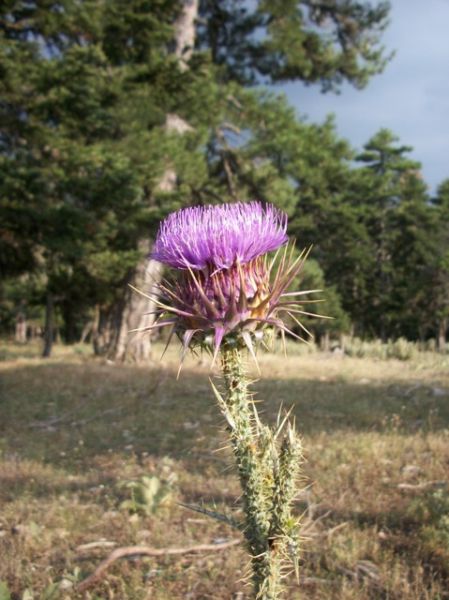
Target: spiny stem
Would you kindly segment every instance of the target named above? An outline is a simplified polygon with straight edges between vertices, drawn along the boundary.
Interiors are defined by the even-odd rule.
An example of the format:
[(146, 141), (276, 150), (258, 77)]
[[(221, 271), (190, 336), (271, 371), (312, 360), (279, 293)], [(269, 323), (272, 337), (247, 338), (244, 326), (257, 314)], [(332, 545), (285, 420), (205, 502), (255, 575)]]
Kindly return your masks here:
[[(221, 354), (225, 393), (223, 398), (216, 392), (220, 407), (226, 419), (229, 434), (238, 469), (242, 491), (243, 510), (245, 515), (243, 529), (251, 559), (255, 592), (257, 600), (279, 600), (282, 590), (281, 582), (283, 561), (288, 558), (289, 548), (296, 548), (297, 536), (297, 524), (291, 516), (291, 505), (295, 492), (301, 456), (301, 446), (292, 427), (288, 425), (288, 431), (278, 447), (276, 440), (280, 432), (274, 432), (260, 422), (248, 388), (249, 384), (241, 351), (237, 346), (228, 343), (222, 346)], [(296, 567), (296, 552), (293, 561)]]
[(266, 551), (266, 539), (270, 526), (267, 514), (266, 498), (263, 492), (262, 481), (263, 477), (257, 455), (258, 443), (248, 389), (248, 381), (244, 369), (240, 350), (236, 348), (225, 348), (222, 352), (222, 365), (226, 392), (225, 397), (225, 408), (231, 418), (227, 419), (232, 446), (237, 463), (243, 494), (244, 511), (247, 518), (246, 528), (246, 535), (253, 555), (258, 555)]

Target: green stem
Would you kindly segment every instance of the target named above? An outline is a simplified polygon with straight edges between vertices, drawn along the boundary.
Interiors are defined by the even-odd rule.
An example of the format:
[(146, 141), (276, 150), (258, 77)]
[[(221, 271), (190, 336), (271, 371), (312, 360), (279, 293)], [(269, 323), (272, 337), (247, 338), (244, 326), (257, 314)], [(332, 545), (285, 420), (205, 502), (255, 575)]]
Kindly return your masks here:
[(244, 532), (251, 558), (255, 592), (257, 600), (276, 600), (280, 597), (281, 559), (284, 543), (282, 538), (277, 538), (272, 526), (274, 521), (273, 514), (276, 477), (274, 465), (278, 463), (275, 452), (274, 439), (270, 430), (260, 424), (248, 387), (249, 383), (244, 367), (241, 351), (237, 347), (224, 346), (221, 353), (225, 390), (222, 408), (226, 418), (234, 455), (236, 460), (242, 489), (243, 510), (245, 515)]

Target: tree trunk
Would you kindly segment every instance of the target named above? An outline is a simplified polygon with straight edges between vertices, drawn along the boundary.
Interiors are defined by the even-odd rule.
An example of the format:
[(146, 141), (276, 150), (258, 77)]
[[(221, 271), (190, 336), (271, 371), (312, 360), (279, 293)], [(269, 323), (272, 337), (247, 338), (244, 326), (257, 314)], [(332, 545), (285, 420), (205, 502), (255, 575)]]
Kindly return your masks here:
[[(114, 358), (121, 361), (128, 359), (138, 362), (150, 360), (151, 354), (151, 335), (145, 331), (137, 331), (130, 334), (131, 330), (144, 329), (154, 323), (154, 315), (147, 313), (152, 313), (156, 307), (155, 302), (129, 288), (125, 291), (125, 299), (116, 341), (114, 345)], [(148, 296), (155, 296), (157, 292), (157, 286), (162, 276), (162, 266), (156, 261), (144, 257), (138, 264), (133, 277), (132, 285)], [(141, 247), (146, 244), (146, 250), (150, 250), (150, 241), (141, 243)]]
[(15, 329), (15, 342), (22, 344), (26, 343), (27, 339), (27, 325), (25, 312), (21, 308), (16, 316)]
[[(153, 313), (156, 307), (154, 301), (138, 294), (128, 287), (124, 292), (123, 300), (106, 315), (100, 310), (97, 316), (96, 332), (93, 337), (95, 352), (108, 355), (112, 359), (124, 361), (129, 359), (135, 361), (147, 361), (151, 354), (151, 337), (149, 333), (128, 333), (133, 329), (140, 329), (150, 326), (154, 321)], [(174, 53), (178, 60), (180, 69), (186, 71), (195, 43), (195, 23), (198, 13), (199, 0), (183, 0), (183, 8), (175, 24)], [(129, 283), (138, 289), (149, 295), (154, 294), (155, 288), (162, 278), (162, 268), (160, 264), (147, 258), (151, 251), (151, 240), (142, 240), (139, 245), (142, 252), (142, 257), (130, 278)], [(157, 187), (159, 191), (170, 192), (175, 189), (177, 182), (177, 175), (168, 157), (166, 169)], [(165, 128), (169, 132), (174, 132), (180, 135), (192, 130), (191, 126), (176, 114), (167, 114)]]
[(110, 355), (115, 337), (115, 332), (118, 331), (120, 323), (120, 314), (122, 310), (122, 302), (118, 303), (108, 308), (101, 307), (97, 304), (95, 308), (95, 316), (92, 331), (92, 338), (94, 353), (98, 356)]
[(438, 334), (438, 348), (439, 352), (445, 352), (446, 348), (446, 333), (448, 325), (447, 320), (447, 318), (442, 318), (439, 323)]
[(188, 62), (193, 52), (195, 41), (195, 23), (197, 18), (199, 5), (199, 0), (182, 0), (183, 8), (175, 24), (175, 54), (178, 59), (181, 70), (186, 70), (188, 67)]
[(324, 352), (329, 352), (330, 350), (330, 336), (328, 331), (324, 331), (326, 332), (322, 335), (320, 342), (321, 342), (321, 350)]
[(87, 340), (89, 336), (92, 332), (94, 327), (94, 323), (91, 321), (87, 323), (83, 327), (79, 341), (80, 344), (84, 344)]
[(44, 346), (42, 356), (44, 358), (50, 357), (52, 349), (54, 338), (54, 301), (53, 296), (51, 292), (47, 292), (46, 306), (45, 317), (44, 340)]
[(62, 329), (60, 332), (65, 343), (70, 344), (76, 343), (78, 340), (80, 335), (79, 318), (79, 313), (75, 304), (70, 300), (64, 301), (58, 306), (62, 314)]
[(34, 323), (32, 322), (27, 329), (27, 333), (29, 341), (34, 341), (37, 337), (41, 337), (42, 333), (42, 331), (40, 327)]

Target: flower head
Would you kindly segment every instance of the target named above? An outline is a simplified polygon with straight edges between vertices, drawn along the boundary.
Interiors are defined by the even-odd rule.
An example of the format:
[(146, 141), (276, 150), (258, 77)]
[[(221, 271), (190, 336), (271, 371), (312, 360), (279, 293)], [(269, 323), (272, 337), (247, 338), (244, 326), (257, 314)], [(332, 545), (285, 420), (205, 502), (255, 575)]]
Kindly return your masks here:
[[(195, 343), (201, 343), (212, 335), (215, 359), (225, 335), (242, 340), (254, 356), (252, 336), (270, 325), (301, 339), (287, 328), (280, 317), (283, 312), (289, 314), (304, 331), (309, 333), (292, 313), (312, 314), (301, 310), (304, 300), (296, 298), (311, 292), (287, 292), (289, 287), (303, 266), (306, 256), (305, 251), (294, 261), (287, 247), (287, 215), (272, 205), (250, 202), (188, 208), (172, 213), (161, 224), (152, 255), (153, 258), (178, 270), (178, 277), (172, 282), (166, 280), (159, 285), (159, 296), (153, 299), (158, 308), (158, 319), (149, 329), (168, 326), (181, 337), (185, 349)], [(268, 261), (268, 253), (279, 249), (283, 244), (285, 247), (276, 270), (272, 267), (276, 261)]]
[(182, 269), (202, 269), (207, 268), (226, 269), (238, 264), (243, 265), (260, 256), (276, 249), (287, 242), (287, 215), (271, 205), (263, 206), (260, 202), (240, 203), (212, 206), (201, 206), (182, 209), (169, 215), (162, 223), (155, 244), (152, 256), (155, 259), (172, 267)]

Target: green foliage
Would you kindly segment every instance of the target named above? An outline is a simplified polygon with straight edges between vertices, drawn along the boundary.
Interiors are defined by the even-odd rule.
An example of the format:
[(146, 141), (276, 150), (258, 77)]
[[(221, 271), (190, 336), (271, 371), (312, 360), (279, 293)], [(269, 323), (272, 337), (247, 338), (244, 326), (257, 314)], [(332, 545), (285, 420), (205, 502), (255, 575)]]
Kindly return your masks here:
[(310, 295), (310, 299), (320, 301), (316, 304), (305, 305), (304, 310), (308, 312), (315, 312), (332, 318), (330, 321), (312, 317), (305, 317), (305, 323), (318, 337), (327, 332), (334, 334), (347, 333), (350, 326), (349, 318), (341, 306), (341, 301), (336, 287), (326, 284), (323, 272), (317, 261), (313, 259), (309, 259), (305, 264), (300, 283), (300, 288), (298, 286), (294, 289), (321, 289), (321, 293)]
[(408, 515), (419, 523), (420, 527), (421, 538), (431, 552), (437, 556), (439, 555), (446, 559), (449, 557), (449, 494), (446, 488), (442, 488), (426, 493), (424, 497), (412, 501), (408, 509)]
[(58, 583), (55, 582), (50, 584), (43, 591), (41, 600), (57, 600), (58, 596), (60, 596), (60, 587)]
[(418, 322), (422, 320), (419, 310), (427, 310), (422, 301), (426, 297), (427, 269), (434, 250), (432, 237), (433, 219), (425, 184), (421, 181), (419, 173), (420, 164), (407, 158), (406, 153), (412, 151), (410, 147), (398, 145), (398, 138), (387, 130), (380, 130), (367, 144), (357, 160), (365, 165), (356, 174), (355, 189), (362, 209), (361, 218), (369, 237), (371, 259), (366, 265), (369, 276), (366, 282), (367, 295), (363, 300), (364, 323), (362, 330), (379, 336), (385, 341), (388, 336), (397, 335), (418, 336)]
[[(4, 277), (27, 273), (44, 282), (46, 294), (52, 294), (68, 320), (81, 322), (95, 304), (111, 304), (121, 297), (127, 278), (139, 257), (138, 241), (155, 228), (160, 211), (154, 188), (165, 168), (167, 155), (174, 155), (175, 140), (165, 140), (164, 126), (168, 95), (176, 102), (183, 90), (169, 85), (168, 74), (174, 83), (180, 77), (173, 62), (163, 60), (172, 31), (172, 21), (179, 8), (176, 2), (161, 2), (152, 8), (141, 2), (85, 3), (81, 9), (77, 2), (67, 1), (53, 13), (51, 3), (44, 9), (32, 3), (17, 3), (15, 8), (6, 6), (1, 9), (4, 22), (12, 25), (3, 30), (1, 88), (5, 98), (0, 116), (6, 134), (2, 136), (0, 157), (1, 193), (0, 216), (5, 234), (0, 236), (1, 255), (0, 270)], [(10, 301), (6, 289), (5, 302)]]
[[(381, 337), (385, 342), (390, 337), (423, 338), (431, 332), (435, 325), (429, 303), (434, 256), (438, 253), (435, 234), (435, 213), (430, 204), (425, 185), (420, 178), (419, 164), (408, 159), (406, 154), (411, 148), (398, 144), (397, 138), (388, 130), (381, 130), (366, 145), (364, 150), (356, 159), (363, 167), (355, 169), (336, 160), (337, 171), (324, 177), (324, 185), (317, 187), (315, 193), (298, 188), (298, 219), (291, 224), (305, 236), (307, 242), (316, 244), (314, 254), (324, 271), (326, 283), (334, 286), (340, 297), (343, 310), (349, 315), (355, 332), (362, 337)], [(330, 156), (322, 163), (332, 165)]]
[(389, 2), (381, 2), (375, 7), (368, 3), (349, 1), (342, 3), (318, 3), (307, 0), (259, 0), (244, 6), (232, 0), (204, 0), (200, 6), (200, 13), (204, 20), (199, 32), (200, 46), (210, 50), (214, 59), (223, 69), (223, 76), (245, 83), (253, 83), (262, 77), (271, 82), (299, 79), (311, 83), (320, 82), (324, 90), (337, 89), (343, 81), (348, 81), (359, 87), (363, 87), (371, 75), (382, 71), (389, 58), (380, 44), (380, 35), (388, 22)]
[(11, 600), (11, 596), (9, 590), (9, 589), (6, 583), (2, 581), (0, 581), (0, 600)]
[[(411, 149), (384, 128), (369, 140), (359, 155), (337, 133), (333, 117), (315, 125), (298, 116), (283, 96), (254, 85), (289, 80), (320, 84), (324, 90), (338, 89), (345, 81), (362, 88), (371, 76), (383, 69), (388, 59), (379, 38), (388, 21), (389, 3), (354, 2), (318, 3), (307, 0), (258, 0), (244, 6), (233, 0), (201, 0), (196, 25), (196, 44), (184, 69), (173, 52), (177, 19), (184, 5), (178, 0), (113, 0), (109, 2), (64, 0), (60, 2), (8, 2), (0, 8), (0, 196), (0, 312), (3, 330), (11, 331), (20, 308), (31, 319), (42, 321), (46, 299), (52, 299), (65, 341), (76, 341), (93, 314), (116, 315), (123, 303), (125, 288), (162, 216), (185, 205), (256, 199), (276, 204), (290, 215), (290, 231), (300, 248), (313, 245), (313, 260), (304, 270), (302, 286), (326, 290), (319, 312), (335, 317), (333, 321), (307, 321), (316, 336), (350, 332), (366, 338), (437, 338), (442, 349), (449, 320), (449, 180), (441, 184), (435, 198), (430, 200), (417, 163), (407, 157)], [(172, 190), (161, 189), (160, 183), (169, 168), (175, 175)], [(183, 135), (167, 128), (167, 117), (183, 120)]]
[(412, 360), (418, 356), (420, 349), (415, 342), (411, 342), (401, 337), (395, 340), (388, 340), (385, 344), (379, 339), (371, 341), (363, 340), (359, 338), (353, 337), (345, 341), (345, 352), (350, 356), (360, 358), (371, 358), (385, 360), (392, 358), (400, 360)]
[[(289, 291), (299, 291), (316, 290), (312, 293), (304, 295), (302, 310), (307, 313), (324, 315), (330, 319), (322, 319), (309, 315), (297, 315), (300, 324), (285, 314), (282, 319), (287, 323), (288, 328), (298, 335), (306, 339), (308, 335), (304, 328), (318, 338), (328, 332), (335, 335), (349, 332), (350, 322), (349, 317), (342, 308), (339, 294), (335, 286), (328, 285), (325, 280), (324, 273), (318, 262), (312, 258), (307, 258), (300, 273), (292, 281), (289, 287)], [(282, 258), (280, 252), (273, 266), (276, 271), (277, 264)], [(293, 253), (293, 260), (301, 254), (296, 248)]]
[(432, 255), (427, 265), (428, 281), (428, 287), (431, 291), (431, 295), (427, 294), (425, 300), (430, 313), (427, 323), (427, 327), (435, 329), (435, 325), (439, 325), (439, 347), (443, 344), (441, 337), (445, 338), (449, 313), (449, 230), (448, 226), (449, 220), (449, 178), (441, 183), (437, 190), (436, 197), (432, 199), (432, 229), (431, 233), (432, 249)]
[(168, 504), (172, 499), (177, 478), (177, 475), (171, 469), (170, 462), (165, 461), (162, 468), (162, 472), (158, 475), (142, 476), (139, 480), (120, 483), (120, 487), (128, 490), (131, 497), (120, 504), (121, 508), (137, 514), (143, 514), (147, 516), (153, 515), (157, 513), (159, 509)]

